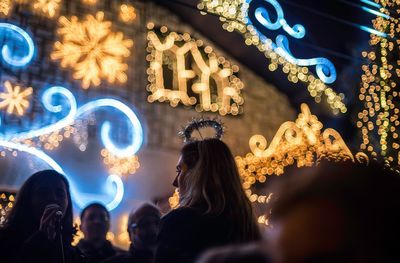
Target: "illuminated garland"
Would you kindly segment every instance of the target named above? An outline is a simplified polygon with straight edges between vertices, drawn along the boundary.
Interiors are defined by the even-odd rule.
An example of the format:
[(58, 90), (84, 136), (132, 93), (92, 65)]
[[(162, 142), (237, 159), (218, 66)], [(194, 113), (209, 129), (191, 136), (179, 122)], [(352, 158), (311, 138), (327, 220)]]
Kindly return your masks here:
[(390, 10), (397, 14), (400, 12), (400, 2), (397, 0), (382, 0), (376, 2), (381, 4), (384, 8), (380, 10), (388, 16), (379, 16), (372, 22), (375, 29), (386, 33), (391, 37), (387, 38), (376, 35), (371, 35), (370, 44), (372, 48), (370, 52), (362, 51), (362, 56), (368, 58), (370, 64), (361, 66), (364, 72), (361, 78), (362, 82), (360, 89), (359, 98), (365, 108), (358, 115), (357, 127), (361, 129), (362, 137), (361, 150), (366, 152), (374, 158), (383, 159), (386, 165), (390, 166), (394, 170), (400, 173), (400, 144), (399, 140), (400, 110), (398, 85), (400, 78), (400, 72), (399, 68), (400, 64), (400, 39), (400, 25), (398, 17), (394, 18), (390, 16)]
[[(170, 105), (175, 107), (180, 103), (187, 106), (196, 105), (195, 108), (197, 112), (207, 111), (218, 112), (222, 115), (230, 114), (236, 115), (242, 112), (242, 106), (244, 102), (241, 92), (244, 86), (240, 79), (236, 75), (240, 69), (237, 65), (233, 65), (223, 57), (215, 55), (211, 46), (204, 46), (203, 41), (194, 39), (187, 33), (183, 34), (179, 34), (175, 32), (168, 32), (167, 26), (162, 26), (159, 31), (155, 32), (153, 23), (148, 23), (148, 49), (149, 54), (146, 59), (149, 61), (148, 78), (150, 83), (147, 88), (151, 95), (148, 96), (148, 102), (161, 101), (159, 102), (169, 101)], [(172, 83), (172, 87), (166, 87), (164, 71), (172, 72), (173, 79)], [(192, 57), (192, 68), (186, 68), (186, 62)], [(213, 87), (213, 81), (216, 85)], [(198, 99), (194, 96), (198, 95)]]
[[(271, 71), (275, 71), (281, 65), (282, 71), (288, 75), (288, 80), (294, 83), (301, 81), (307, 84), (307, 88), (311, 96), (314, 97), (316, 102), (320, 102), (322, 95), (325, 95), (328, 103), (331, 107), (334, 113), (344, 113), (348, 110), (343, 102), (344, 95), (336, 93), (324, 83), (332, 83), (336, 78), (336, 71), (332, 63), (325, 58), (299, 59), (292, 55), (287, 37), (283, 35), (278, 35), (275, 42), (262, 34), (252, 22), (253, 16), (249, 17), (249, 8), (252, 3), (252, 0), (234, 0), (230, 1), (222, 0), (202, 0), (198, 5), (199, 10), (205, 10), (209, 13), (217, 14), (223, 23), (223, 28), (230, 32), (237, 31), (243, 34), (246, 45), (255, 45), (270, 61), (268, 68)], [(278, 16), (275, 22), (271, 21), (267, 9), (261, 5), (255, 9), (254, 17), (261, 25), (270, 30), (277, 30), (281, 28), (290, 36), (296, 38), (302, 38), (305, 34), (305, 29), (300, 23), (290, 27), (284, 18), (284, 14), (282, 9), (278, 2), (274, 0), (265, 0), (274, 8)], [(308, 66), (314, 66), (317, 74), (319, 78), (316, 78), (313, 74), (309, 72)]]
[(0, 192), (0, 227), (4, 224), (6, 217), (7, 213), (10, 211), (13, 206), (15, 202), (15, 195), (11, 193), (7, 192)]

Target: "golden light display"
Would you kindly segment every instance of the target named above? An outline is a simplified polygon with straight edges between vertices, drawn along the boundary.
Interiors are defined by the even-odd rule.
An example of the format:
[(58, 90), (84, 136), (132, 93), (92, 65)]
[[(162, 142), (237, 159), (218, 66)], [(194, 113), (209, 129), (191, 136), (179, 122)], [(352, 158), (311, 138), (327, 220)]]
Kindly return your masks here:
[[(161, 101), (159, 102), (169, 101), (170, 105), (175, 107), (180, 103), (187, 106), (196, 105), (195, 108), (197, 112), (207, 111), (218, 112), (222, 115), (230, 114), (236, 115), (242, 112), (242, 106), (244, 102), (241, 92), (244, 86), (242, 82), (236, 75), (239, 70), (238, 66), (234, 65), (224, 58), (214, 53), (212, 47), (204, 45), (203, 41), (192, 38), (188, 33), (180, 34), (173, 32), (168, 32), (167, 26), (162, 26), (159, 32), (155, 32), (153, 23), (148, 23), (148, 49), (149, 55), (146, 57), (150, 65), (147, 71), (148, 75), (148, 79), (150, 83), (147, 88), (151, 93), (148, 97), (148, 102)], [(165, 73), (167, 71), (172, 72), (172, 83), (167, 85)], [(191, 62), (191, 68), (186, 67), (189, 62)]]
[(301, 82), (305, 83), (310, 94), (314, 98), (316, 102), (320, 102), (323, 95), (325, 96), (328, 103), (332, 109), (333, 113), (337, 114), (340, 112), (344, 113), (348, 110), (343, 102), (344, 94), (338, 94), (310, 72), (307, 67), (301, 67), (291, 63), (286, 60), (273, 51), (270, 45), (263, 44), (260, 39), (255, 28), (247, 25), (241, 11), (245, 0), (233, 0), (229, 1), (223, 0), (202, 0), (198, 5), (198, 9), (206, 11), (200, 13), (205, 14), (210, 13), (218, 15), (220, 19), (223, 23), (222, 28), (230, 32), (236, 31), (241, 33), (245, 40), (245, 45), (252, 45), (258, 48), (265, 56), (270, 61), (268, 67), (269, 71), (274, 71), (281, 67), (282, 71), (288, 76), (288, 80), (293, 83)]
[(126, 176), (134, 174), (140, 166), (140, 164), (137, 156), (136, 155), (126, 158), (120, 158), (116, 156), (115, 156), (106, 149), (102, 149), (101, 154), (102, 155), (104, 164), (108, 167), (108, 170), (110, 174), (114, 174), (120, 176)]
[(11, 13), (13, 6), (13, 1), (11, 0), (0, 0), (0, 17), (8, 17)]
[[(301, 104), (301, 112), (295, 122), (286, 122), (281, 125), (268, 147), (266, 139), (261, 135), (255, 135), (250, 138), (249, 144), (251, 152), (244, 157), (238, 156), (235, 159), (241, 176), (243, 181), (243, 186), (251, 202), (267, 203), (271, 196), (262, 195), (258, 195), (252, 192), (251, 187), (256, 183), (263, 183), (267, 182), (269, 176), (283, 174), (286, 166), (293, 165), (296, 161), (297, 167), (312, 166), (318, 164), (321, 159), (325, 159), (333, 161), (345, 161), (347, 160), (363, 162), (368, 162), (368, 157), (362, 153), (357, 153), (355, 158), (337, 131), (333, 129), (328, 128), (322, 131), (323, 126), (316, 116), (311, 114), (309, 107), (305, 104)], [(264, 223), (267, 221), (260, 219)]]
[(4, 81), (4, 85), (6, 92), (0, 93), (0, 108), (7, 108), (7, 114), (17, 114), (21, 116), (24, 114), (25, 110), (29, 107), (30, 103), (27, 97), (30, 97), (33, 91), (31, 87), (26, 88), (23, 90), (21, 90), (21, 86), (17, 85), (13, 87), (10, 81)]
[(400, 47), (400, 28), (398, 16), (397, 18), (390, 17), (390, 11), (397, 14), (400, 12), (400, 1), (396, 0), (384, 1), (378, 1), (383, 7), (381, 11), (388, 15), (389, 19), (380, 16), (373, 20), (373, 24), (374, 28), (389, 35), (388, 39), (376, 35), (372, 35), (370, 40), (371, 50), (362, 52), (362, 56), (368, 59), (368, 64), (362, 66), (363, 74), (361, 78), (362, 82), (360, 90), (359, 98), (365, 108), (358, 113), (358, 118), (357, 127), (361, 129), (362, 137), (361, 150), (366, 152), (374, 158), (379, 159), (383, 159), (387, 166), (399, 173), (400, 158), (399, 125), (400, 125), (399, 114), (400, 109), (398, 85), (400, 74)]
[(32, 8), (35, 13), (45, 16), (49, 18), (54, 18), (59, 12), (59, 10), (61, 6), (61, 0), (34, 0), (32, 3)]
[(136, 11), (134, 7), (132, 5), (122, 4), (120, 7), (119, 16), (120, 20), (126, 23), (132, 23), (136, 18)]
[(93, 5), (97, 3), (97, 0), (82, 0), (82, 4), (83, 3), (87, 5)]
[(15, 200), (15, 196), (11, 193), (6, 192), (2, 192), (0, 195), (0, 226), (2, 226), (5, 221), (6, 217), (6, 214), (10, 211), (14, 204)]
[(124, 39), (123, 33), (119, 32), (115, 33), (111, 31), (112, 22), (108, 21), (104, 21), (104, 12), (97, 12), (96, 16), (88, 15), (84, 21), (80, 22), (77, 17), (73, 16), (69, 19), (63, 16), (59, 20), (61, 28), (57, 31), (62, 40), (55, 43), (54, 50), (51, 55), (52, 60), (61, 60), (61, 67), (70, 67), (74, 70), (73, 78), (82, 80), (82, 87), (87, 90), (91, 85), (98, 86), (101, 84), (101, 79), (105, 79), (110, 83), (119, 82), (124, 84), (127, 80), (126, 70), (128, 69), (128, 65), (123, 62), (124, 58), (130, 57), (130, 52), (129, 48), (133, 46), (133, 41), (129, 39)]

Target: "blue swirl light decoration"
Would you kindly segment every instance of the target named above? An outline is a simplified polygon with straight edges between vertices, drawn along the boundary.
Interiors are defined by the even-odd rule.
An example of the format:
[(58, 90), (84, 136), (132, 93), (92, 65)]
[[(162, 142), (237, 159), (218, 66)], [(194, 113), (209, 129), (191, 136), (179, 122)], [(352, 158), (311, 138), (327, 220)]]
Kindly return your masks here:
[(19, 27), (10, 23), (6, 23), (0, 22), (0, 36), (4, 37), (2, 44), (1, 53), (3, 61), (10, 66), (15, 67), (23, 67), (29, 64), (32, 60), (34, 56), (35, 47), (32, 39), (30, 35), (26, 31)]
[[(241, 11), (245, 22), (254, 28), (263, 43), (271, 46), (272, 50), (289, 62), (301, 66), (316, 66), (316, 72), (320, 80), (329, 85), (335, 81), (337, 76), (335, 67), (329, 59), (321, 57), (308, 59), (298, 59), (293, 56), (289, 48), (289, 41), (287, 37), (283, 35), (278, 35), (276, 38), (276, 43), (274, 43), (262, 33), (256, 27), (251, 21), (249, 14), (249, 7), (253, 0), (245, 0), (245, 4), (243, 6)], [(269, 13), (265, 6), (262, 6), (255, 8), (254, 15), (255, 19), (263, 26), (267, 29), (272, 30), (278, 30), (281, 28), (289, 35), (297, 39), (303, 38), (306, 34), (306, 30), (304, 26), (300, 24), (295, 24), (294, 26), (290, 26), (285, 19), (283, 10), (280, 4), (275, 0), (263, 0), (262, 5), (269, 4), (274, 8), (277, 16), (276, 21), (272, 21)]]
[[(9, 134), (0, 134), (0, 146), (5, 148), (18, 150), (33, 155), (42, 160), (55, 170), (63, 174), (72, 182), (68, 175), (57, 162), (44, 152), (39, 149), (25, 145), (19, 142), (27, 139), (31, 139), (51, 133), (73, 124), (75, 120), (87, 114), (95, 111), (101, 108), (114, 108), (123, 114), (127, 119), (129, 124), (132, 128), (132, 135), (130, 144), (124, 148), (117, 146), (110, 137), (111, 127), (111, 122), (104, 122), (101, 127), (101, 139), (106, 149), (116, 156), (121, 158), (132, 156), (137, 153), (143, 142), (143, 129), (139, 120), (133, 110), (125, 104), (118, 100), (109, 98), (101, 99), (97, 99), (86, 103), (78, 108), (75, 96), (67, 88), (60, 86), (54, 86), (45, 90), (41, 97), (41, 101), (47, 111), (54, 113), (59, 113), (67, 109), (67, 114), (59, 120), (47, 126), (28, 131)], [(104, 202), (106, 206), (110, 211), (114, 209), (119, 205), (123, 198), (124, 192), (124, 186), (121, 178), (117, 175), (109, 175), (105, 184), (106, 190), (113, 198), (109, 202)], [(71, 182), (71, 193), (74, 201), (81, 209), (89, 203)], [(54, 97), (63, 98), (63, 102), (58, 104), (53, 104)]]

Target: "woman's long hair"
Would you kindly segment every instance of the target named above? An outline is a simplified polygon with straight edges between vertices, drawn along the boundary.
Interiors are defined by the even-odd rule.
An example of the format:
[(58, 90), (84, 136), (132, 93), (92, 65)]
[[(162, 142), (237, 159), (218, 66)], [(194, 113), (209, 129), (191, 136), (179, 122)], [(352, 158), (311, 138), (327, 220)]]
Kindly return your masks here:
[(260, 233), (253, 212), (252, 206), (243, 189), (242, 184), (235, 161), (230, 150), (225, 143), (218, 139), (204, 139), (206, 140), (196, 141), (186, 144), (181, 151), (182, 160), (187, 165), (188, 170), (182, 178), (180, 187), (181, 191), (180, 202), (180, 207), (199, 207), (205, 209), (205, 214), (210, 215), (216, 215), (223, 214), (232, 219), (233, 224), (232, 237), (236, 242), (243, 242), (260, 239)]
[(31, 202), (33, 195), (34, 188), (39, 182), (58, 180), (62, 181), (65, 185), (67, 194), (68, 204), (66, 211), (61, 223), (62, 225), (62, 233), (64, 244), (70, 244), (76, 231), (73, 225), (72, 205), (68, 181), (63, 175), (53, 170), (45, 170), (34, 173), (26, 180), (17, 194), (16, 202), (6, 218), (5, 223), (1, 230), (15, 232), (20, 236), (14, 238), (20, 238), (20, 240), (24, 240), (34, 233), (34, 232), (39, 230), (40, 222), (36, 222), (32, 219), (33, 211), (38, 208), (32, 207)]

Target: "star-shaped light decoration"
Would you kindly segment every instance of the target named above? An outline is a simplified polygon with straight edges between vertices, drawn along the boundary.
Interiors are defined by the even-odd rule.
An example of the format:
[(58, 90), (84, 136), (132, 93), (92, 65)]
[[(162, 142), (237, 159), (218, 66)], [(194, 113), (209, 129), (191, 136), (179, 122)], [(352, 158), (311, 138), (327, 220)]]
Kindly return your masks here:
[(35, 0), (32, 4), (32, 8), (34, 12), (47, 17), (49, 18), (53, 18), (54, 17), (58, 14), (61, 4), (61, 0)]
[(124, 58), (129, 57), (130, 53), (129, 48), (133, 46), (133, 41), (129, 39), (124, 39), (123, 33), (119, 32), (115, 33), (111, 31), (112, 22), (108, 21), (104, 21), (104, 12), (97, 12), (96, 16), (88, 15), (84, 21), (78, 21), (77, 17), (73, 16), (69, 19), (63, 16), (59, 20), (61, 28), (57, 31), (62, 40), (55, 43), (54, 50), (51, 55), (52, 60), (61, 60), (61, 67), (70, 67), (74, 70), (73, 78), (82, 80), (82, 87), (87, 90), (91, 85), (98, 86), (101, 84), (101, 79), (105, 79), (111, 83), (117, 82), (124, 83), (128, 80), (125, 72), (129, 66), (123, 62)]
[(28, 97), (32, 94), (33, 88), (29, 87), (23, 90), (21, 90), (21, 86), (16, 85), (14, 88), (10, 81), (5, 81), (4, 84), (5, 89), (6, 87), (6, 92), (4, 92), (0, 93), (0, 99), (2, 100), (0, 103), (0, 109), (2, 108), (6, 108), (7, 106), (7, 113), (9, 114), (13, 114), (15, 113), (21, 116), (23, 115), (25, 111), (29, 106), (29, 100), (26, 98)]

